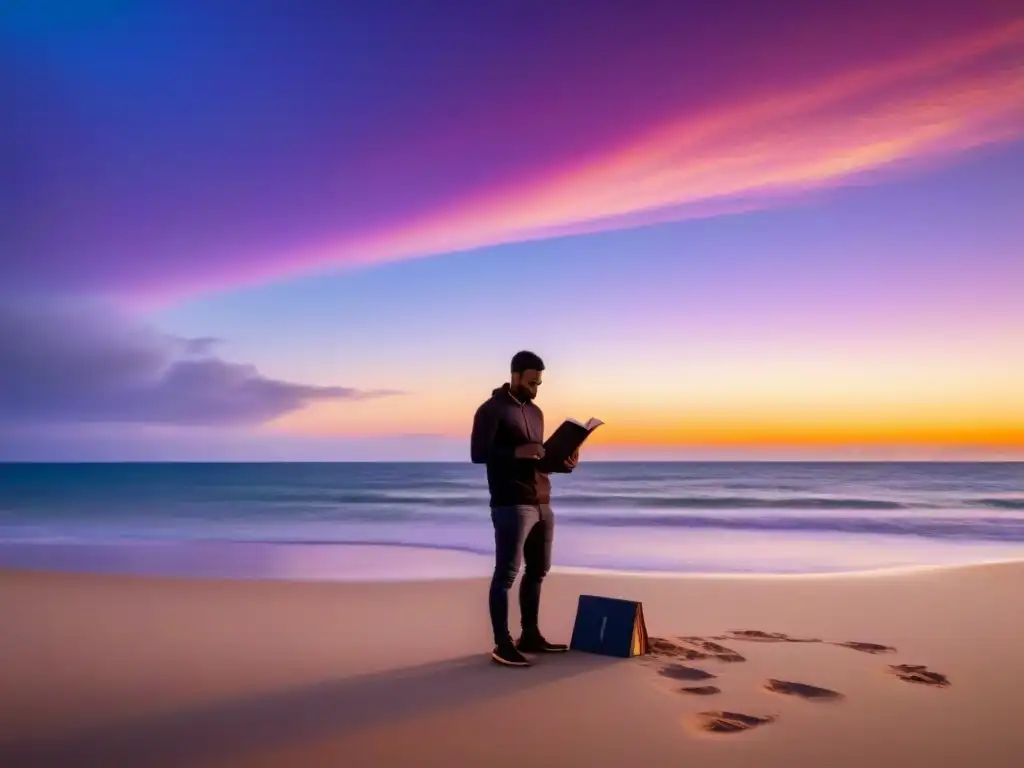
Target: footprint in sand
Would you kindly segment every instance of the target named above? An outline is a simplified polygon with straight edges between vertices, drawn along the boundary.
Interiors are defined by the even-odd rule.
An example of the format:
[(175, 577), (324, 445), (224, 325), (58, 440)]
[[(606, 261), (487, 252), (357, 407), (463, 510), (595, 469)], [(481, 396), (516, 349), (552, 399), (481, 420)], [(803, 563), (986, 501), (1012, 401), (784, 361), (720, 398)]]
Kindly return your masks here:
[(900, 679), (906, 682), (921, 684), (937, 687), (949, 687), (951, 684), (946, 675), (928, 670), (926, 665), (919, 665), (901, 664), (899, 665), (889, 665), (889, 671)]
[(660, 676), (676, 680), (694, 681), (711, 679), (717, 676), (696, 667), (690, 667), (680, 664), (672, 664), (657, 670)]
[(721, 689), (712, 685), (706, 686), (697, 686), (683, 687), (679, 689), (679, 692), (694, 695), (704, 696), (717, 694), (721, 692)]
[(731, 663), (746, 661), (745, 657), (734, 650), (718, 643), (696, 636), (682, 636), (677, 638), (681, 642), (690, 645), (709, 658), (719, 661)]
[(698, 713), (693, 720), (695, 726), (702, 731), (717, 733), (732, 733), (749, 730), (756, 727), (774, 722), (777, 718), (771, 715), (757, 716), (737, 712), (725, 711), (708, 711)]
[(894, 653), (897, 649), (893, 647), (875, 643), (852, 641), (838, 642), (832, 644), (862, 652), (873, 654)]
[(772, 692), (817, 701), (838, 701), (846, 698), (843, 694), (833, 690), (803, 683), (773, 679), (769, 679), (763, 684), (765, 689)]
[(769, 632), (758, 630), (731, 630), (724, 636), (715, 637), (714, 639), (733, 640), (742, 640), (760, 642), (807, 643), (819, 643), (824, 641), (816, 638), (795, 638), (783, 633), (773, 632)]
[(702, 660), (715, 660), (725, 662), (741, 662), (746, 660), (742, 655), (730, 648), (700, 637), (688, 636), (679, 637), (674, 640), (658, 637), (649, 637), (649, 648), (652, 655), (658, 657), (665, 657), (689, 661)]
[(649, 651), (653, 656), (660, 657), (665, 657), (692, 661), (695, 660), (702, 660), (710, 658), (709, 654), (700, 650), (682, 645), (667, 639), (658, 637), (649, 637)]

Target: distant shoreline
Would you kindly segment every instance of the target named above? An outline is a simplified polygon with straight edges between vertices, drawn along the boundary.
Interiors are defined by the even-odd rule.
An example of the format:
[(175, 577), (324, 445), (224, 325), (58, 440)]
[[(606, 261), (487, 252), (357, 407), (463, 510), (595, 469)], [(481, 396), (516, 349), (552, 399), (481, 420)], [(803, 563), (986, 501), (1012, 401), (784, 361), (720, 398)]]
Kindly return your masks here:
[[(116, 577), (256, 582), (335, 583), (408, 583), (489, 579), (493, 563), (492, 554), (466, 548), (392, 542), (309, 542), (167, 541), (76, 542), (50, 543), (0, 542), (0, 572), (23, 572)], [(805, 579), (856, 578), (932, 572), (950, 569), (1024, 563), (1024, 553), (1005, 547), (1002, 555), (979, 555), (955, 561), (894, 564), (865, 564), (860, 567), (799, 568), (795, 560), (791, 570), (766, 570), (733, 562), (684, 568), (604, 565), (582, 566), (555, 562), (551, 574), (651, 579)]]

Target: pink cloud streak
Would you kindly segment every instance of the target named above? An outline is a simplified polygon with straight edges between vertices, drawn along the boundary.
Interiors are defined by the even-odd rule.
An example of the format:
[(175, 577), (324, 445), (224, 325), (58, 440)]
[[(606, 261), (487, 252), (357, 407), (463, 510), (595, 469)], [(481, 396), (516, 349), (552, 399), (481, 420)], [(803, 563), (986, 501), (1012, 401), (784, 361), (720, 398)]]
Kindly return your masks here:
[[(862, 180), (866, 174), (897, 171), (941, 162), (966, 151), (1019, 138), (1024, 134), (1024, 18), (975, 35), (823, 79), (811, 85), (680, 116), (574, 167), (545, 172), (530, 184), (480, 194), (395, 227), (296, 251), (244, 275), (244, 283), (254, 284), (282, 278), (557, 236), (589, 233), (772, 207), (800, 194)], [(239, 286), (237, 274), (225, 282)]]
[(322, 255), (327, 262), (366, 262), (451, 251), (557, 235), (574, 234), (705, 215), (739, 207), (771, 205), (773, 196), (843, 183), (860, 174), (904, 161), (934, 159), (1024, 135), (1024, 22), (1016, 22), (992, 32), (892, 63), (836, 77), (808, 90), (787, 93), (701, 115), (689, 115), (662, 126), (595, 161), (515, 191), (501, 191), (487, 198), (472, 200), (401, 229), (330, 249)]

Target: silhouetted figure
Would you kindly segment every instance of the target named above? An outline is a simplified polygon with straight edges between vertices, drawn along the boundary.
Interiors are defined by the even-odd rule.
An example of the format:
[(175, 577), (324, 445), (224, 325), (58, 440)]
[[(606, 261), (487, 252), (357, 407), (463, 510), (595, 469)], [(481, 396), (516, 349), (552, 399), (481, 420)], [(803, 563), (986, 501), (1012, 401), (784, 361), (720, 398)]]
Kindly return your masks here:
[[(495, 643), (492, 656), (497, 663), (527, 667), (530, 663), (522, 653), (565, 652), (569, 646), (547, 642), (538, 626), (541, 585), (550, 567), (554, 517), (550, 504), (550, 472), (569, 473), (578, 463), (578, 451), (556, 467), (545, 459), (543, 412), (534, 402), (541, 384), (544, 365), (540, 357), (530, 351), (520, 351), (512, 358), (510, 381), (493, 390), (491, 396), (475, 412), (471, 441), (471, 461), (477, 464), (486, 464), (491, 513), (495, 536), (495, 567), (489, 592), (489, 607)], [(508, 594), (524, 560), (526, 564), (519, 591), (522, 633), (518, 641), (513, 642), (508, 625)]]

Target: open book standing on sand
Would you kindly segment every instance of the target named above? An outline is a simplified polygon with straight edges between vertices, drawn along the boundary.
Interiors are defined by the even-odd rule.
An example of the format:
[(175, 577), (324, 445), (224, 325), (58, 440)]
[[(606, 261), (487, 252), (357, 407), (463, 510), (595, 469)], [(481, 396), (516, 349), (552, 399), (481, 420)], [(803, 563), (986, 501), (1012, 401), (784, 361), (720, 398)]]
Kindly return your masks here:
[(578, 449), (592, 432), (604, 422), (596, 418), (590, 418), (585, 424), (573, 419), (567, 418), (543, 444), (546, 459), (560, 462), (566, 460), (572, 453)]

